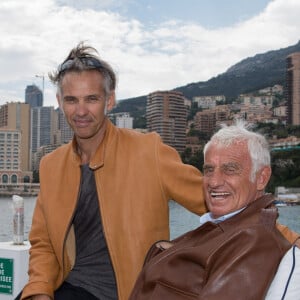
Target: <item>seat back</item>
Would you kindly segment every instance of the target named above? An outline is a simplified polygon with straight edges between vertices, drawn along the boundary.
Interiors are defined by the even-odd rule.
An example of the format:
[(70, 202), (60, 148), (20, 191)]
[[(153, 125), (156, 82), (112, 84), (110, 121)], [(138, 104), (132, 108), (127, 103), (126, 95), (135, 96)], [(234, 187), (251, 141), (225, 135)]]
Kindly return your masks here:
[(291, 300), (300, 299), (300, 249), (295, 246), (293, 246), (285, 255), (282, 259), (279, 266), (276, 274), (269, 289), (265, 300)]

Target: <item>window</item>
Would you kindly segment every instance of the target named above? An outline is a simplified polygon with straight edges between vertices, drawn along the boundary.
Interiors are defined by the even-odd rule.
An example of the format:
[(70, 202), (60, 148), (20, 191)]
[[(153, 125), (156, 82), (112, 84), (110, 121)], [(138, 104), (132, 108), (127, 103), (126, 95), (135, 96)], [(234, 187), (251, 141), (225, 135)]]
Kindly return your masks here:
[(8, 183), (8, 175), (4, 174), (2, 176), (2, 183)]
[(11, 177), (11, 183), (17, 183), (17, 175), (13, 174)]

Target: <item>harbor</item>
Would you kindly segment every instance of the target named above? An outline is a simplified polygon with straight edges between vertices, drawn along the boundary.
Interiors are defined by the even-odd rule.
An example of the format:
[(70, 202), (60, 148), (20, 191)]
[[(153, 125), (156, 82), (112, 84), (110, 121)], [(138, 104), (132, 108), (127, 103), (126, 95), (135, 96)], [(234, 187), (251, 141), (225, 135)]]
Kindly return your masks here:
[[(199, 217), (196, 215), (191, 213), (172, 200), (169, 205), (170, 209), (170, 228), (171, 238), (173, 239), (187, 231), (191, 230), (199, 226)], [(0, 242), (4, 242), (11, 241), (13, 236), (13, 220), (12, 197), (0, 197), (0, 209), (1, 213), (0, 226)], [(278, 207), (279, 215), (279, 222), (289, 227), (295, 231), (300, 232), (300, 205), (294, 205), (292, 206), (288, 206)], [(32, 216), (36, 200), (36, 197), (24, 197), (24, 239), (27, 240), (30, 229)]]
[[(0, 226), (0, 275), (0, 300), (13, 300), (22, 288), (28, 279), (27, 272), (27, 266), (28, 262), (30, 245), (28, 241), (28, 235), (30, 230), (33, 212), (36, 201), (36, 195), (29, 197), (24, 197), (24, 244), (20, 245), (13, 245), (14, 236), (13, 231), (13, 208), (12, 197), (0, 197), (0, 209), (1, 213)], [(191, 213), (174, 201), (170, 201), (169, 205), (170, 209), (170, 230), (171, 240), (182, 234), (199, 226), (199, 216)], [(278, 207), (279, 215), (279, 222), (295, 231), (300, 232), (300, 205), (287, 205)]]
[(291, 206), (300, 205), (300, 188), (293, 188), (277, 187), (275, 191), (275, 197), (274, 204), (278, 207)]
[(10, 197), (15, 194), (19, 195), (23, 197), (34, 197), (38, 195), (39, 190), (40, 186), (39, 183), (0, 183), (0, 201), (2, 196), (3, 198), (7, 197)]

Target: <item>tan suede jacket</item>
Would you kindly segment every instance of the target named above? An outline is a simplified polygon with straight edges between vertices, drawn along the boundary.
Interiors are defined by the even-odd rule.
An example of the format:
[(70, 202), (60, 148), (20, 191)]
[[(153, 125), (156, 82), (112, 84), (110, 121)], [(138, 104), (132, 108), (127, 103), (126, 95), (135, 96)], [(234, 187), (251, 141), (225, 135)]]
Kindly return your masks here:
[[(169, 238), (169, 231), (168, 200), (173, 199), (190, 210), (199, 214), (205, 212), (205, 208), (202, 190), (202, 175), (196, 168), (182, 163), (176, 151), (162, 143), (158, 135), (154, 133), (143, 134), (128, 130), (115, 128), (109, 121), (105, 137), (95, 155), (90, 162), (90, 167), (95, 170), (95, 176), (103, 227), (117, 282), (119, 300), (127, 300), (138, 274), (142, 267), (147, 250), (155, 241)], [(63, 146), (43, 158), (40, 165), (40, 191), (33, 217), (32, 227), (29, 238), (31, 243), (29, 269), (29, 283), (24, 287), (22, 300), (36, 294), (46, 294), (53, 297), (53, 293), (61, 284), (68, 274), (74, 261), (75, 252), (74, 235), (71, 222), (77, 202), (80, 183), (80, 160), (74, 150), (75, 142)]]

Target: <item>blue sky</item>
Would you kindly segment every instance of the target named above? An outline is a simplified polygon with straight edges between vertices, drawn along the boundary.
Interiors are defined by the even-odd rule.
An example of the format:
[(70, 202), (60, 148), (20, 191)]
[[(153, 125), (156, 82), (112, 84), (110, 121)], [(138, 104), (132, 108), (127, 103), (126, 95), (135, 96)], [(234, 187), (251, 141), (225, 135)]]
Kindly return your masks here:
[(126, 15), (131, 18), (136, 18), (140, 21), (150, 25), (168, 21), (169, 19), (180, 20), (186, 22), (196, 22), (207, 28), (217, 28), (231, 25), (240, 21), (245, 20), (259, 12), (265, 7), (270, 0), (242, 0), (238, 1), (234, 0), (189, 0), (185, 1), (181, 0), (169, 1), (171, 0), (161, 1), (135, 1), (135, 3), (131, 4), (128, 10), (126, 10)]
[(33, 0), (29, 1), (17, 0), (0, 0), (0, 105), (6, 102), (15, 101), (24, 102), (25, 87), (30, 84), (42, 85), (41, 78), (34, 75), (45, 75), (45, 105), (52, 105), (56, 107), (55, 90), (47, 78), (48, 72), (53, 70), (66, 56), (70, 49), (83, 40), (97, 49), (101, 57), (109, 62), (117, 72), (118, 81), (117, 98), (122, 99), (144, 95), (157, 90), (167, 90), (193, 82), (205, 81), (226, 71), (229, 67), (243, 59), (259, 53), (295, 45), (299, 39), (300, 17), (300, 0), (294, 0), (168, 0), (122, 0), (77, 0)]
[(238, 22), (249, 18), (263, 10), (270, 1), (270, 0), (219, 0), (149, 0), (101, 1), (76, 1), (60, 0), (56, 2), (60, 5), (68, 5), (80, 9), (84, 9), (91, 8), (99, 11), (104, 9), (113, 12), (119, 13), (127, 18), (131, 19), (135, 18), (148, 26), (154, 26), (160, 23), (166, 22), (170, 20), (180, 20), (184, 22), (196, 22), (207, 28), (214, 28), (228, 26)]

